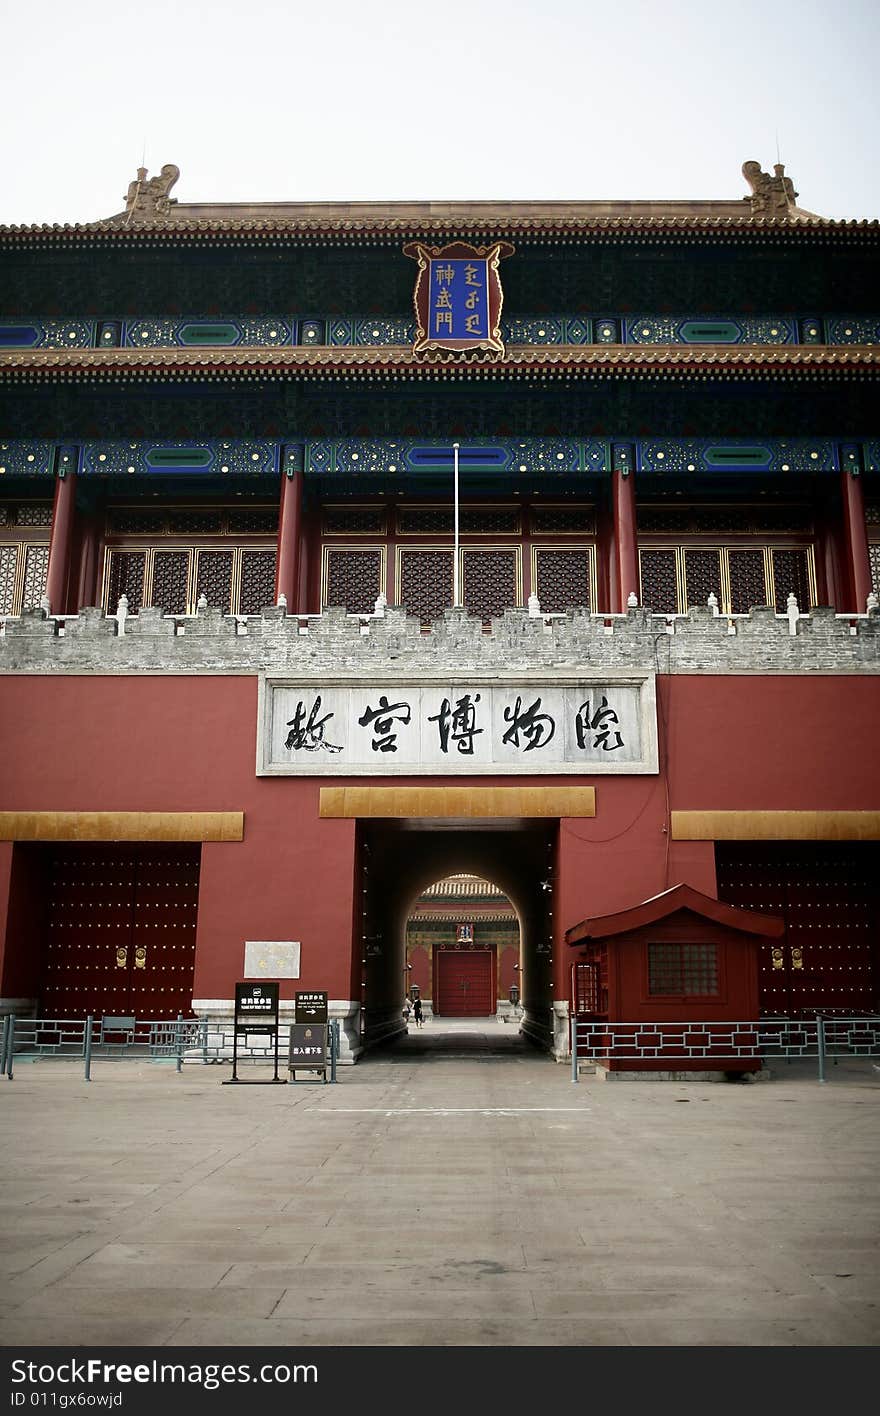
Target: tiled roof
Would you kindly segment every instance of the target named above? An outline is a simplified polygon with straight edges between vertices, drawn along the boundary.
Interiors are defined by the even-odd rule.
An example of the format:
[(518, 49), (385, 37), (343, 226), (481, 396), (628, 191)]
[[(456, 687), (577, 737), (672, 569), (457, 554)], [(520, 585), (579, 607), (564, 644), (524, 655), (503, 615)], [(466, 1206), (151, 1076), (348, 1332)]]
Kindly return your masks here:
[(344, 347), (222, 348), (209, 349), (157, 348), (138, 350), (23, 350), (0, 352), (0, 379), (19, 382), (199, 380), (248, 379), (427, 380), (460, 379), (465, 372), (473, 381), (616, 377), (727, 380), (782, 377), (797, 380), (875, 377), (880, 369), (880, 346), (623, 346), (509, 346), (503, 359), (417, 358), (407, 346)]
[(185, 216), (180, 208), (174, 216), (128, 223), (124, 215), (88, 224), (0, 226), (0, 244), (52, 247), (121, 245), (147, 247), (160, 245), (397, 246), (410, 239), (438, 243), (454, 239), (489, 240), (503, 238), (526, 244), (624, 244), (648, 240), (661, 243), (685, 240), (786, 244), (827, 239), (849, 243), (878, 240), (880, 221), (833, 220), (810, 216), (798, 220), (754, 216), (734, 203), (727, 204), (727, 214), (696, 214), (642, 213), (635, 208), (622, 214), (592, 214), (588, 208), (525, 214), (528, 206), (489, 207), (478, 214), (432, 216), (427, 205), (422, 216), (417, 213), (336, 217), (331, 215)]

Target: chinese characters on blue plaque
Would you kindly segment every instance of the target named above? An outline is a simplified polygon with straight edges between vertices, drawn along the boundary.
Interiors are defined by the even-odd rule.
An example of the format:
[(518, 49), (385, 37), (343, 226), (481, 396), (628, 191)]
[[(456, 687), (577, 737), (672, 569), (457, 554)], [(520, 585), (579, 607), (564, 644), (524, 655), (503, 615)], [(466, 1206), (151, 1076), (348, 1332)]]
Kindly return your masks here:
[(429, 261), (429, 332), (432, 338), (469, 339), (482, 340), (488, 338), (488, 262), (476, 260), (455, 260), (445, 259)]
[(417, 329), (413, 352), (440, 351), (451, 353), (465, 353), (476, 350), (503, 355), (504, 348), (500, 333), (502, 293), (499, 275), (499, 261), (514, 250), (508, 243), (499, 242), (490, 247), (474, 247), (460, 241), (441, 247), (429, 247), (414, 241), (403, 248), (406, 254), (418, 260), (419, 268), (414, 294)]
[(653, 677), (648, 675), (594, 683), (404, 683), (293, 685), (266, 680), (259, 770), (266, 773), (308, 773), (314, 775), (378, 775), (405, 772), (462, 775), (485, 772), (656, 772), (656, 715)]

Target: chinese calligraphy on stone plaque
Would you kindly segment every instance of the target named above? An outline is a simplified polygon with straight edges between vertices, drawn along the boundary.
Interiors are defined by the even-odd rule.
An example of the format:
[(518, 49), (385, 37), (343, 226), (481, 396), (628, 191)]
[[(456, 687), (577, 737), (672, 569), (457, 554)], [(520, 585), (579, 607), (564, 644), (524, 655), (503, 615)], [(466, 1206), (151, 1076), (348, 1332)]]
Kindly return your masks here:
[(258, 766), (259, 774), (364, 775), (407, 774), (460, 775), (487, 773), (644, 773), (657, 771), (656, 714), (653, 675), (591, 683), (484, 682), (400, 683), (289, 683), (266, 678), (262, 687)]

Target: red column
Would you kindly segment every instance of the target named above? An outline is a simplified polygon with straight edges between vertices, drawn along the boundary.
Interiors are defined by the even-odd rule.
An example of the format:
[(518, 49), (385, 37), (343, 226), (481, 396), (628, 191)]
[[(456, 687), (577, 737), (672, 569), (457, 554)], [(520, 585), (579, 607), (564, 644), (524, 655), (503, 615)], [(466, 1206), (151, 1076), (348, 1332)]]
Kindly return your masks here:
[(303, 563), (300, 579), (300, 588), (302, 613), (313, 614), (320, 613), (322, 606), (322, 573), (321, 510), (320, 504), (314, 504), (306, 507), (304, 514), (304, 533), (302, 543), (303, 552), (302, 557)]
[(286, 600), (288, 610), (291, 614), (301, 612), (299, 600), (299, 574), (302, 528), (302, 471), (285, 469), (282, 484), (278, 537), (276, 581), (276, 600), (283, 594)]
[(616, 603), (612, 602), (612, 611), (626, 612), (628, 598), (631, 593), (639, 594), (639, 570), (634, 479), (632, 471), (617, 467), (612, 473), (612, 504), (615, 565), (617, 570)]
[(616, 584), (617, 580), (617, 567), (614, 558), (614, 546), (612, 520), (609, 509), (605, 507), (598, 507), (597, 511), (596, 534), (597, 578), (597, 602), (592, 608), (597, 612), (610, 613), (617, 600)]
[(825, 502), (817, 510), (815, 529), (815, 544), (817, 595), (817, 604), (825, 606), (842, 607), (846, 598), (843, 588), (842, 561), (842, 530), (841, 519), (835, 502), (834, 510)]
[(841, 481), (843, 527), (848, 576), (854, 603), (841, 608), (865, 614), (867, 598), (872, 589), (870, 558), (865, 517), (862, 483), (859, 468), (848, 465), (844, 457)]
[(77, 611), (84, 606), (94, 606), (99, 603), (100, 591), (97, 583), (98, 573), (99, 546), (101, 531), (101, 521), (98, 513), (93, 511), (78, 517), (79, 529), (78, 562), (75, 575), (76, 590), (74, 602), (70, 609)]
[(55, 488), (46, 587), (46, 593), (52, 614), (62, 614), (66, 612), (68, 583), (70, 574), (71, 551), (74, 527), (75, 508), (76, 476), (73, 472), (57, 478)]

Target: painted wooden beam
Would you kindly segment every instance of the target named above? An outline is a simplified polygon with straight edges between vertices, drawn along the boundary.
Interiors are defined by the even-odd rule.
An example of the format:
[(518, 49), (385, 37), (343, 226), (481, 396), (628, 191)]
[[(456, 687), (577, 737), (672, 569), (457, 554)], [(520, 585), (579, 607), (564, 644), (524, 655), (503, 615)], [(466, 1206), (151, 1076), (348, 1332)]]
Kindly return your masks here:
[(836, 841), (880, 839), (880, 811), (817, 810), (813, 811), (777, 811), (767, 810), (747, 811), (704, 810), (700, 811), (672, 811), (671, 816), (671, 835), (674, 840), (818, 840)]
[(595, 789), (591, 787), (490, 787), (468, 786), (442, 787), (347, 786), (321, 788), (319, 815), (323, 818), (366, 818), (415, 819), (450, 818), (473, 819), (591, 817), (596, 815)]
[(19, 811), (0, 813), (0, 840), (89, 842), (102, 841), (203, 842), (242, 841), (244, 832), (244, 812), (135, 812)]

